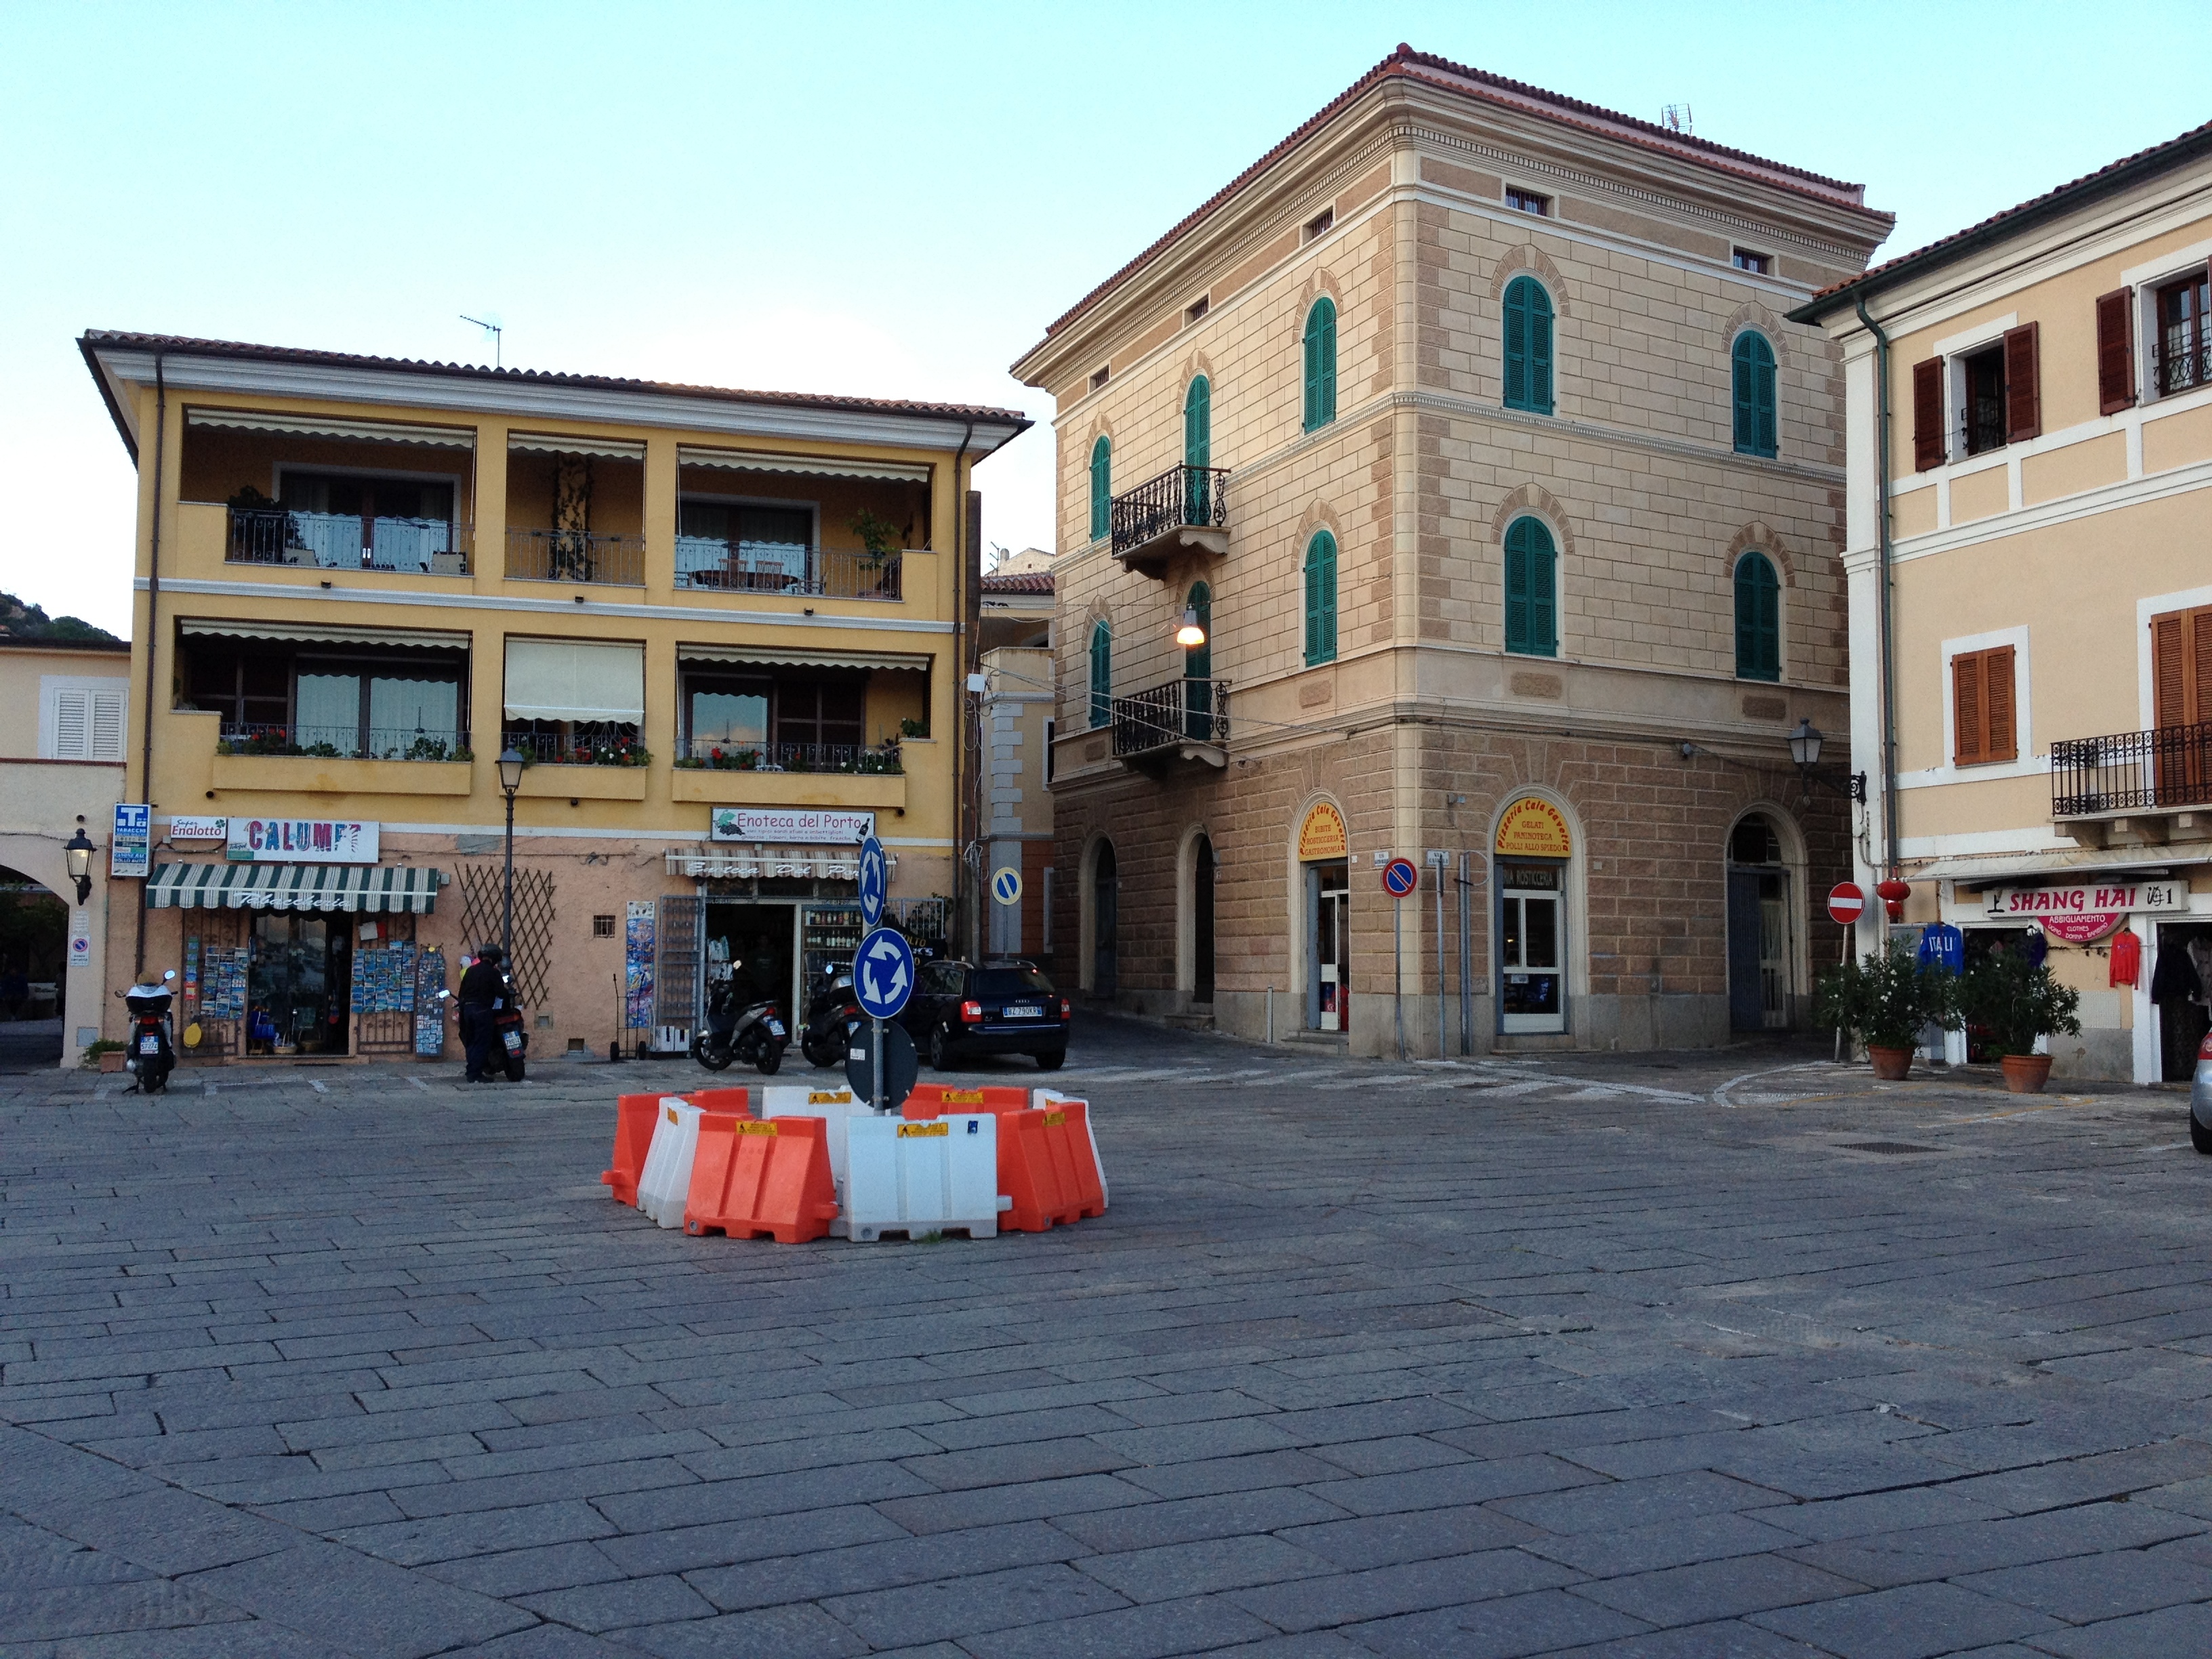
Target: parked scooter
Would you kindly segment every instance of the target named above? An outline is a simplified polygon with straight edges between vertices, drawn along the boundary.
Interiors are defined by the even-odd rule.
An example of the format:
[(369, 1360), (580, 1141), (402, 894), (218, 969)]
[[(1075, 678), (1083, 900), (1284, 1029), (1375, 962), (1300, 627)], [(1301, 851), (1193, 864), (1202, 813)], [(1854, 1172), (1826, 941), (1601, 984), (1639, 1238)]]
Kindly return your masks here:
[(175, 1052), (170, 1013), (175, 971), (166, 969), (161, 980), (131, 986), (124, 994), (130, 1020), (125, 1067), (135, 1077), (131, 1092), (153, 1093), (165, 1091), (167, 1079), (175, 1064)]
[(734, 1061), (754, 1065), (763, 1075), (773, 1075), (779, 1069), (789, 1037), (776, 1003), (769, 1000), (739, 1007), (732, 970), (743, 964), (734, 960), (727, 964), (711, 963), (704, 1025), (692, 1038), (691, 1055), (711, 1071), (723, 1071)]
[(863, 1018), (854, 992), (850, 963), (831, 963), (823, 969), (823, 984), (815, 994), (809, 1005), (800, 1035), (800, 1046), (806, 1060), (817, 1069), (843, 1064), (850, 1046), (849, 1036)]
[[(507, 1081), (519, 1083), (525, 1079), (528, 1034), (514, 979), (504, 963), (500, 965), (501, 994), (494, 1001), (491, 1015), (495, 1038), (501, 1051), (499, 1059)], [(453, 1002), (456, 994), (451, 989), (440, 989), (435, 994), (441, 1002)], [(470, 1017), (463, 1008), (461, 1038), (465, 1044), (469, 1037), (465, 1027)]]

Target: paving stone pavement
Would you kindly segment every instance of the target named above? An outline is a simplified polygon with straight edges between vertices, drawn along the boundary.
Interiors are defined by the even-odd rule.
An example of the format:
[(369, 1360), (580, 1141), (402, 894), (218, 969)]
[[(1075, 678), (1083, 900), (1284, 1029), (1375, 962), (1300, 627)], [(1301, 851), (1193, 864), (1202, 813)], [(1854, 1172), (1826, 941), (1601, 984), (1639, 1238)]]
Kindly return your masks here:
[[(690, 1067), (554, 1066), (520, 1087), (463, 1089), (456, 1068), (186, 1069), (171, 1097), (144, 1101), (91, 1075), (0, 1077), (0, 1654), (14, 1659), (661, 1656), (1326, 1656), (2212, 1654), (2212, 1163), (2189, 1152), (2180, 1097), (2117, 1088), (2012, 1097), (1978, 1072), (1882, 1085), (1806, 1050), (1376, 1063), (1095, 1019), (1056, 1082), (1091, 1096), (1113, 1188), (1109, 1216), (1038, 1237), (786, 1248), (659, 1231), (600, 1187), (617, 1089), (702, 1081)], [(974, 1069), (1028, 1082), (1025, 1061)]]

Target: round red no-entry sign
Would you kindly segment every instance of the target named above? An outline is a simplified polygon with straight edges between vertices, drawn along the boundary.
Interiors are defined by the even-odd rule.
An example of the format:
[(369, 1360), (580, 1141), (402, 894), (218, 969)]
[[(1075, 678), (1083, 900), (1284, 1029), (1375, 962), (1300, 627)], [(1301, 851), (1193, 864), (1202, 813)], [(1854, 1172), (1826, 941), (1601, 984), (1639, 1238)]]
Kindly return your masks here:
[(1850, 926), (1858, 921), (1865, 905), (1865, 896), (1862, 889), (1854, 884), (1846, 882), (1837, 884), (1828, 895), (1828, 911), (1832, 919), (1839, 925)]

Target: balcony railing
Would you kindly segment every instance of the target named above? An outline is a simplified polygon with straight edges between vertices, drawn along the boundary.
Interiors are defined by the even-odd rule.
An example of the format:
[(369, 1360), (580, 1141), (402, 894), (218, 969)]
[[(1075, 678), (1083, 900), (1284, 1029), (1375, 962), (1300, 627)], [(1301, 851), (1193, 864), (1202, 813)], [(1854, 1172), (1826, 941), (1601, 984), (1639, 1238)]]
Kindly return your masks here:
[(898, 775), (903, 773), (900, 745), (894, 740), (878, 746), (794, 743), (772, 744), (694, 738), (679, 740), (677, 767), (691, 769), (834, 774)]
[(2164, 398), (2212, 384), (2212, 338), (2191, 344), (2185, 339), (2174, 342), (2159, 342), (2153, 348), (2153, 379), (2159, 395)]
[(1226, 470), (1182, 465), (1172, 469), (1111, 500), (1111, 550), (1116, 556), (1146, 545), (1171, 531), (1187, 528), (1220, 529), (1227, 526)]
[(643, 767), (652, 759), (635, 728), (602, 727), (597, 730), (556, 732), (509, 729), (503, 732), (502, 743), (532, 764), (623, 767)]
[(2059, 818), (2212, 805), (2212, 722), (2055, 742), (2051, 746), (2052, 817)]
[(225, 721), (217, 741), (217, 754), (244, 756), (277, 756), (432, 762), (473, 759), (466, 732), (428, 731), (423, 728), (362, 728), (355, 725), (334, 726), (239, 723)]
[(230, 508), (225, 557), (228, 562), (356, 570), (362, 569), (452, 574), (468, 574), (464, 528), (442, 520), (333, 514), (279, 508)]
[(902, 597), (902, 554), (895, 550), (879, 556), (849, 550), (817, 548), (787, 543), (750, 542), (697, 536), (678, 536), (675, 549), (675, 586), (696, 590), (898, 601)]
[(1118, 757), (1137, 756), (1187, 743), (1224, 746), (1230, 736), (1229, 685), (1225, 680), (1182, 678), (1127, 696), (1113, 698), (1113, 753)]
[(592, 584), (643, 586), (645, 540), (640, 536), (556, 530), (511, 528), (507, 531), (507, 576), (510, 579)]

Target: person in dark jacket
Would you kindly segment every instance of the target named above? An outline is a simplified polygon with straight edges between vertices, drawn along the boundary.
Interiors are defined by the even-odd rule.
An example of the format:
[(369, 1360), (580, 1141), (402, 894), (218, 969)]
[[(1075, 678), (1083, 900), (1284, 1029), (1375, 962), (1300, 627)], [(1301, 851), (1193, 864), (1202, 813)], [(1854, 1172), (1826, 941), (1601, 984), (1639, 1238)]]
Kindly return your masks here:
[(503, 994), (502, 953), (497, 945), (485, 945), (475, 963), (463, 974), (458, 994), (461, 1033), (466, 1053), (465, 1080), (471, 1082), (496, 1081), (487, 1070), (496, 1031), (493, 1016), (495, 1004)]

